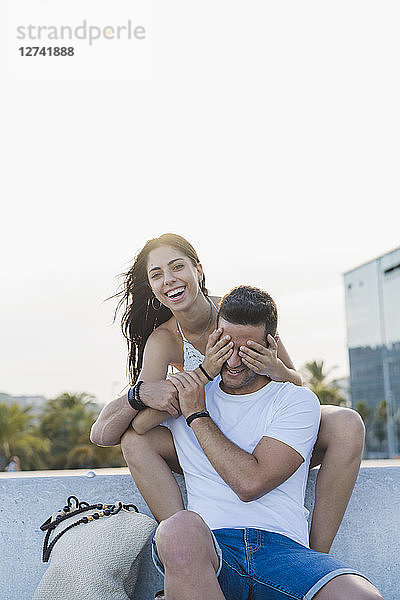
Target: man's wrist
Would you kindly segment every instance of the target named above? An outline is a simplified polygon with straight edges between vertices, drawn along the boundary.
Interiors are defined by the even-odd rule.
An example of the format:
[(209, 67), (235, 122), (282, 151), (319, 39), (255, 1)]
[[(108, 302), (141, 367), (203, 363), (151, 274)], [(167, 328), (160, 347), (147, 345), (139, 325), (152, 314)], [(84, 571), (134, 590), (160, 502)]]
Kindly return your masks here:
[(207, 409), (203, 409), (205, 410), (197, 411), (192, 413), (188, 416), (186, 418), (186, 422), (189, 427), (191, 427), (192, 422), (196, 419), (201, 418), (211, 418), (211, 416)]
[(207, 409), (206, 405), (203, 402), (202, 404), (196, 407), (197, 406), (192, 406), (187, 409), (184, 407), (183, 409), (181, 406), (181, 412), (185, 419), (186, 419), (191, 415), (198, 412), (206, 411)]

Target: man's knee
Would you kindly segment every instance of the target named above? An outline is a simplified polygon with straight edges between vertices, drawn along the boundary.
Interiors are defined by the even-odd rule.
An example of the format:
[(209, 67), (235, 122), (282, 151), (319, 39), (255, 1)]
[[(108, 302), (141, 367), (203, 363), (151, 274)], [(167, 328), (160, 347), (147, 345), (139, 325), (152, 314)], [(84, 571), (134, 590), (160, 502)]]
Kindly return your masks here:
[(212, 539), (207, 526), (201, 517), (196, 513), (187, 510), (183, 510), (175, 514), (171, 517), (161, 522), (156, 532), (155, 539), (159, 556), (161, 560), (166, 568), (173, 568), (175, 572), (180, 571), (190, 570), (194, 563), (198, 564), (202, 562), (211, 560), (217, 566), (217, 557), (212, 543)]
[(379, 591), (368, 581), (359, 575), (351, 574), (344, 574), (336, 577), (326, 584), (315, 596), (315, 600), (341, 600), (345, 598), (350, 598), (353, 600), (383, 600), (383, 598)]
[(367, 592), (367, 594), (364, 600), (384, 600), (383, 596), (381, 595), (379, 591), (375, 589), (372, 589)]

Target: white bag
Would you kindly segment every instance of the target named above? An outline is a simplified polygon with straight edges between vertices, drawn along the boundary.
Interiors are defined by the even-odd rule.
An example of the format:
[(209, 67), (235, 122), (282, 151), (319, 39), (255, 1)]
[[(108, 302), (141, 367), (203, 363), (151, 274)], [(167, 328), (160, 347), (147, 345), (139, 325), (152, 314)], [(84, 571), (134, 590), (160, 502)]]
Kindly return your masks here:
[[(44, 549), (44, 555), (52, 553), (49, 567), (43, 576), (35, 592), (33, 600), (133, 600), (141, 556), (141, 552), (157, 525), (156, 521), (149, 516), (121, 508), (117, 514), (92, 518), (94, 513), (104, 512), (97, 509), (82, 512), (76, 515), (65, 517), (56, 525), (55, 515), (41, 526), (52, 530), (51, 535), (47, 534)], [(59, 536), (61, 532), (83, 517), (89, 518), (89, 522), (76, 524)], [(58, 536), (57, 542), (51, 542)]]

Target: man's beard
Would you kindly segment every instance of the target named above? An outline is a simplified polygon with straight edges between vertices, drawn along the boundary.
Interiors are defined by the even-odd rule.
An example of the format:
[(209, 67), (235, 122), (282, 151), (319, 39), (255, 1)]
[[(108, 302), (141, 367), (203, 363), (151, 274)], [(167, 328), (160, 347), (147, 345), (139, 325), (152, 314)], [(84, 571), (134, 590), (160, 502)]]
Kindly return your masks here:
[(256, 373), (247, 367), (243, 365), (240, 369), (240, 373), (235, 377), (229, 374), (229, 368), (224, 364), (221, 369), (220, 373), (223, 385), (225, 389), (239, 390), (246, 387), (259, 377)]

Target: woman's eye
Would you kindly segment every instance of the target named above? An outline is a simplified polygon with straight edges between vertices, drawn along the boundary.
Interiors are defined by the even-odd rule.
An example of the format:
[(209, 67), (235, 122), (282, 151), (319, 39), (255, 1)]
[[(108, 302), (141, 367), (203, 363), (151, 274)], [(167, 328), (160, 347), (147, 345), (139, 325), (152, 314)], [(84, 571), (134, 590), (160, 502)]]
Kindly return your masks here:
[(178, 264), (173, 267), (176, 269), (181, 269), (185, 266), (182, 264)]
[(151, 279), (155, 279), (159, 277), (160, 275), (160, 273), (155, 273), (151, 275)]

